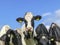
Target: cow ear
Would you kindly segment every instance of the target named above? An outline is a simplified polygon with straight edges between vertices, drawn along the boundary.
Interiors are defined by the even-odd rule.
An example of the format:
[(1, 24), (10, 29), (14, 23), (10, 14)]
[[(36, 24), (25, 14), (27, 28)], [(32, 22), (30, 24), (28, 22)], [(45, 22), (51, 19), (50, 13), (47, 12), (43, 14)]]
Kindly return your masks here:
[(24, 20), (25, 19), (20, 17), (16, 19), (17, 22), (22, 23)]
[(37, 21), (41, 19), (41, 16), (37, 15), (38, 16), (34, 16), (34, 20), (38, 20)]

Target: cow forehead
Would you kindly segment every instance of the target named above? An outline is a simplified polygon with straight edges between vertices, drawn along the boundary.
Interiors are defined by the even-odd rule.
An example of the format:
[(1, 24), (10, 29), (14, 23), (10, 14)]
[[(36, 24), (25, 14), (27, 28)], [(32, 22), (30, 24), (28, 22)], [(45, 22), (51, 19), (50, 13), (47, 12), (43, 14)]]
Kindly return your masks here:
[(25, 20), (27, 21), (31, 21), (32, 17), (33, 19), (33, 14), (31, 12), (27, 12), (25, 15)]

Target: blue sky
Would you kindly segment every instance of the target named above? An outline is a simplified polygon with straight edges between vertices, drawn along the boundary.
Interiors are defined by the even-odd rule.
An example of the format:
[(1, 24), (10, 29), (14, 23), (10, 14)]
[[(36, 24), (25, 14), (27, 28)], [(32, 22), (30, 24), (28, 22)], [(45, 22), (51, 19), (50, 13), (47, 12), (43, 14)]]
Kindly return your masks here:
[(16, 20), (16, 18), (21, 17), (23, 17), (26, 11), (27, 12), (31, 12), (35, 15), (41, 15), (42, 17), (42, 19), (38, 22), (39, 21), (35, 21), (35, 25), (37, 26), (38, 24), (43, 23), (47, 26), (48, 26), (53, 22), (57, 23), (58, 25), (60, 22), (59, 18), (60, 20), (60, 0), (0, 0), (0, 27), (2, 27), (2, 26), (7, 24), (8, 25), (12, 27), (10, 28), (14, 28), (13, 29), (21, 27), (21, 26)]

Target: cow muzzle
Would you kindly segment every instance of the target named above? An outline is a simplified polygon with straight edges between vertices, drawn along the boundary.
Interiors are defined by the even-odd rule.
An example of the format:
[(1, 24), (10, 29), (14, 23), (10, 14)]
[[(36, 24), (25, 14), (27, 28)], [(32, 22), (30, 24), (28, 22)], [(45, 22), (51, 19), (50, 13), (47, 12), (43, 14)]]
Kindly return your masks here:
[(31, 27), (29, 27), (25, 29), (27, 30), (25, 31), (32, 32), (33, 31)]

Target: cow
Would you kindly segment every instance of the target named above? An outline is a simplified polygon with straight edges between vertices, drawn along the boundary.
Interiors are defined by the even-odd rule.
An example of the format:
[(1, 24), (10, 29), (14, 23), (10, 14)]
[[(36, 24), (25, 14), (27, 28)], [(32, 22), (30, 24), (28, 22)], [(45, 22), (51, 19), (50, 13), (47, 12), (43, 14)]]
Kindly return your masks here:
[(0, 32), (0, 45), (25, 45), (23, 44), (22, 43), (21, 33), (19, 34), (17, 30), (14, 30), (9, 27), (11, 26), (5, 25), (4, 25)]
[[(33, 16), (33, 14), (31, 12), (28, 12), (25, 14), (24, 18), (22, 18), (20, 17), (16, 19), (17, 22), (21, 23), (21, 22), (24, 22), (24, 27), (22, 29), (25, 36), (25, 37), (26, 40), (31, 39), (31, 40), (25, 42), (29, 42), (30, 41), (31, 42), (30, 45), (34, 45), (34, 44), (31, 44), (31, 43), (34, 42), (33, 39), (31, 39), (32, 37), (36, 36), (36, 34), (35, 34), (35, 30), (34, 30), (34, 20), (40, 20), (41, 19), (41, 16), (37, 15), (37, 16)], [(32, 42), (31, 41), (32, 40)], [(28, 45), (28, 44), (27, 45)]]
[(49, 35), (51, 43), (51, 45), (60, 45), (60, 28), (56, 23), (52, 23), (49, 30)]
[(0, 45), (5, 45), (6, 33), (10, 28), (10, 26), (8, 25), (4, 25), (0, 31)]
[(44, 24), (42, 23), (38, 25), (36, 29), (37, 37), (34, 38), (37, 40), (37, 43), (38, 41), (37, 45), (49, 45), (49, 34)]

